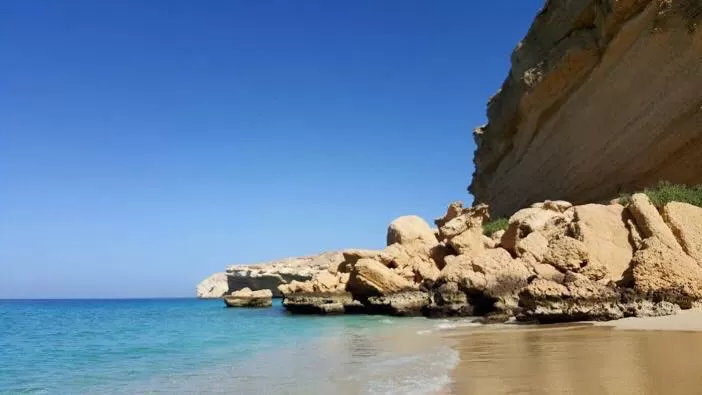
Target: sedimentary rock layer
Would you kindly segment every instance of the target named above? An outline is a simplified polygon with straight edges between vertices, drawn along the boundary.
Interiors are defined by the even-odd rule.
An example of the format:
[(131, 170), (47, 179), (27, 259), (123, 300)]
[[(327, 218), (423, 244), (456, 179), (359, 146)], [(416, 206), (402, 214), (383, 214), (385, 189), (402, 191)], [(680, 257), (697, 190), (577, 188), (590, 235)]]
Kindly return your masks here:
[(702, 182), (702, 65), (700, 58), (702, 51), (702, 0), (549, 0), (535, 20), (528, 33), (512, 54), (512, 67), (501, 89), (488, 103), (488, 124), (476, 130), (475, 172), (470, 189), (477, 202), (489, 203), (493, 215), (507, 215), (534, 202), (550, 199), (564, 199), (576, 203), (598, 201), (663, 180), (689, 184)]
[(341, 252), (327, 252), (319, 255), (288, 258), (250, 265), (232, 265), (227, 268), (225, 273), (216, 273), (201, 282), (197, 288), (197, 297), (202, 298), (220, 298), (233, 292), (248, 288), (254, 291), (261, 290), (270, 290), (275, 298), (283, 296), (278, 289), (279, 285), (288, 284), (294, 281), (301, 282), (311, 280), (316, 273), (336, 266), (344, 260)]

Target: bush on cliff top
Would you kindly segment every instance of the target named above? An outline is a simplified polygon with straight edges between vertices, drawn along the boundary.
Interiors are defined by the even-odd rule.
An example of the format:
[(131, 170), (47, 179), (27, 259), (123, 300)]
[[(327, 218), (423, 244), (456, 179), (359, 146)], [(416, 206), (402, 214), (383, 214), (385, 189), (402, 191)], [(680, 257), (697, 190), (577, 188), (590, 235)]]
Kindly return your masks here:
[[(702, 207), (702, 185), (690, 186), (673, 184), (663, 181), (654, 187), (645, 189), (641, 192), (646, 194), (656, 207), (662, 207), (667, 203), (673, 201), (686, 203)], [(619, 198), (619, 203), (626, 206), (631, 200), (632, 194), (622, 194)]]
[(506, 230), (508, 226), (508, 218), (498, 218), (484, 224), (483, 225), (483, 233), (487, 236), (491, 236), (499, 230)]

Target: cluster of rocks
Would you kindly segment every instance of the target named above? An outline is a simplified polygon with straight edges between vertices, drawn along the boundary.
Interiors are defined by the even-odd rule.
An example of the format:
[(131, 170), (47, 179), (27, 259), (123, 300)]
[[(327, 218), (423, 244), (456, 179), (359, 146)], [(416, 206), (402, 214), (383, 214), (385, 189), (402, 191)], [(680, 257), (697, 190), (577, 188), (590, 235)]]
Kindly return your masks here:
[(488, 219), (488, 207), (484, 205), (466, 208), (459, 203), (452, 203), (444, 216), (435, 220), (436, 230), (418, 216), (402, 216), (390, 224), (387, 234), (387, 247), (382, 250), (346, 250), (341, 253), (343, 259), (317, 272), (307, 281), (295, 280), (277, 287), (284, 297), (283, 305), (292, 313), (309, 314), (334, 314), (349, 313), (442, 316), (485, 316), (487, 321), (502, 321), (512, 318), (545, 322), (616, 319), (628, 316), (651, 316), (672, 314), (681, 308), (686, 309), (702, 297), (702, 208), (678, 202), (668, 203), (659, 211), (644, 194), (635, 194), (627, 207), (617, 204), (591, 204), (575, 206), (563, 201), (548, 201), (520, 210), (510, 217), (507, 229), (495, 233), (489, 237), (483, 234), (483, 222)]

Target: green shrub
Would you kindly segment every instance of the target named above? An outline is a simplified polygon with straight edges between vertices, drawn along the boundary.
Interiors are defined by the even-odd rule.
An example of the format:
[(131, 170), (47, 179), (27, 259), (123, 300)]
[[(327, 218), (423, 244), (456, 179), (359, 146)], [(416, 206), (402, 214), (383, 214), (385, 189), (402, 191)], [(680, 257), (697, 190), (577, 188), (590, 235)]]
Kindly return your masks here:
[(492, 236), (496, 232), (500, 230), (506, 230), (508, 226), (508, 218), (498, 218), (483, 224), (483, 233), (488, 236)]
[[(662, 207), (667, 203), (673, 201), (686, 203), (702, 207), (702, 185), (691, 186), (672, 184), (666, 181), (662, 181), (654, 187), (644, 189), (642, 192), (645, 193), (656, 207)], [(619, 203), (625, 205), (631, 201), (631, 194), (621, 194), (619, 198)]]

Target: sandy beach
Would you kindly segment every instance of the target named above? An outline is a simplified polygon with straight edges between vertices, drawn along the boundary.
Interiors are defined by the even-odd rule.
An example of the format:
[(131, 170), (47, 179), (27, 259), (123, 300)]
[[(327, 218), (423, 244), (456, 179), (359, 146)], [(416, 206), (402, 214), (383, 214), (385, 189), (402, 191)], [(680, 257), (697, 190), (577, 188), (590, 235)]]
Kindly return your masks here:
[(696, 309), (682, 312), (675, 316), (644, 318), (632, 318), (600, 323), (584, 323), (568, 325), (504, 325), (475, 328), (458, 328), (445, 335), (453, 341), (460, 354), (460, 362), (453, 372), (453, 385), (450, 392), (458, 394), (696, 394), (702, 387), (702, 377), (699, 373), (702, 365), (702, 310)]

